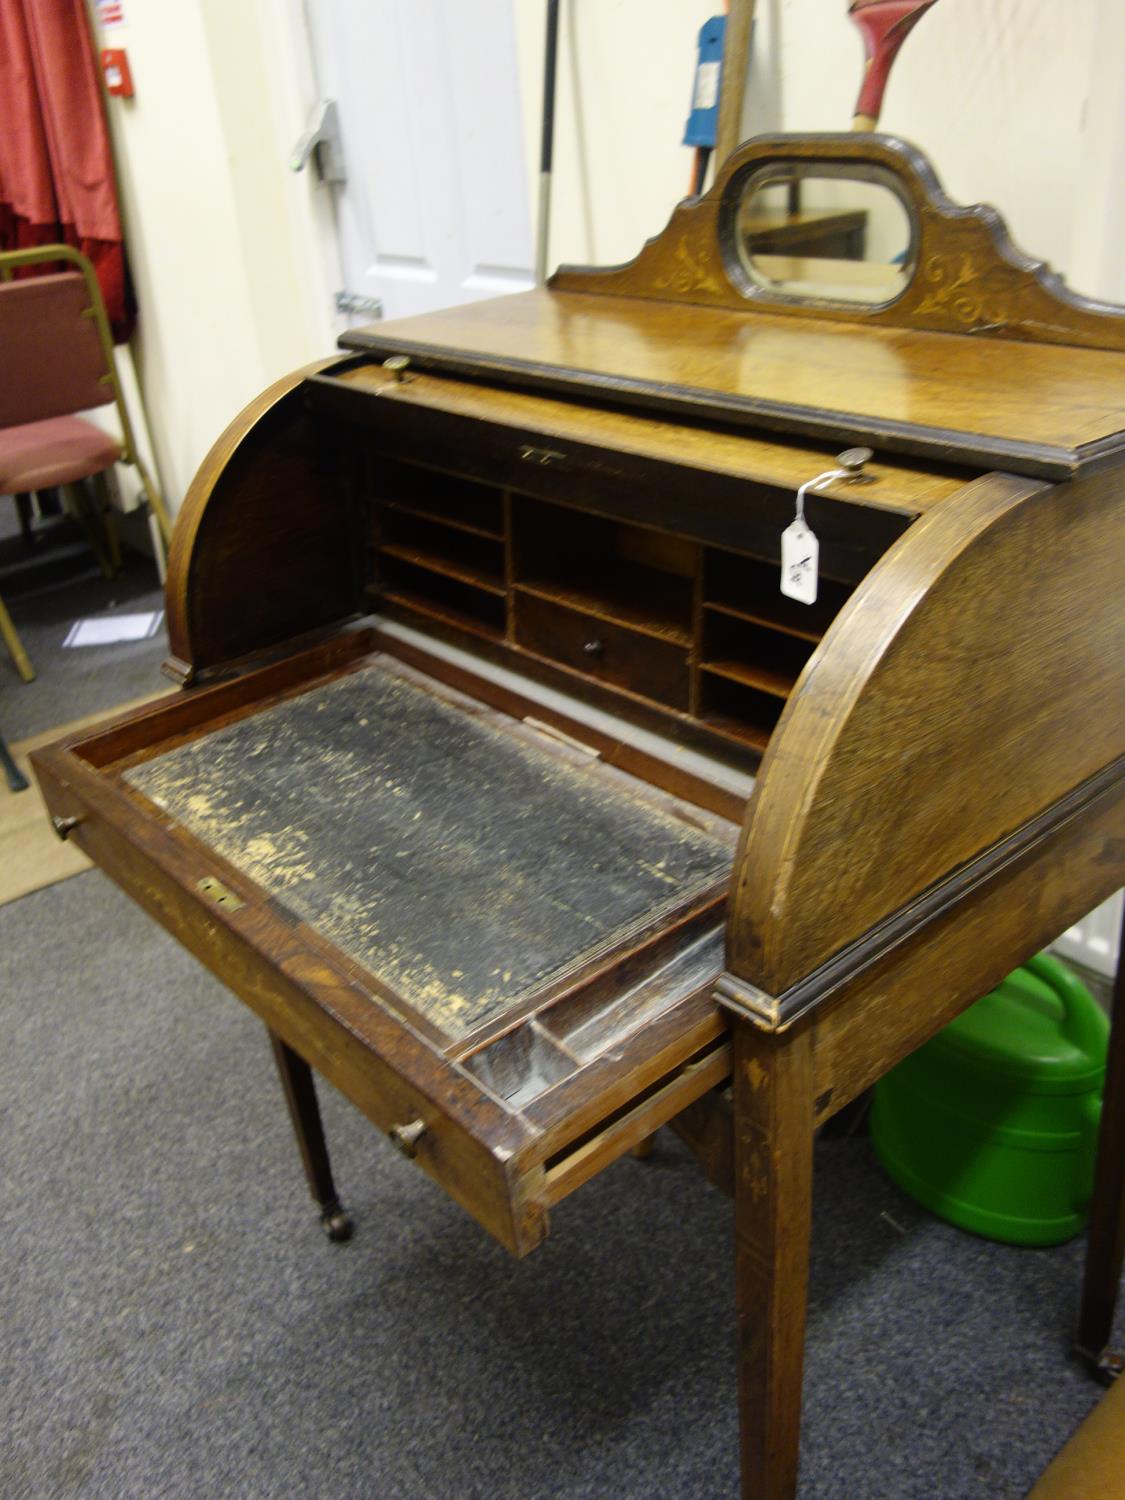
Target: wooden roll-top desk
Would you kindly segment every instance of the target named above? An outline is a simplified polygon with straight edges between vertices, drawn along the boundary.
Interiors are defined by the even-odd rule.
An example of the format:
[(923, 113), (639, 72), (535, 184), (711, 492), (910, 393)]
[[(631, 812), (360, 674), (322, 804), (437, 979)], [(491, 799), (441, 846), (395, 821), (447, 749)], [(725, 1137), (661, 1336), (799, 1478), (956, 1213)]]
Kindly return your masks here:
[[(166, 596), (177, 693), (37, 753), (34, 764), (56, 825), (225, 982), (269, 1027), (313, 1190), (331, 1234), (347, 1235), (319, 1123), (310, 1069), (325, 1076), (514, 1255), (541, 1243), (553, 1205), (669, 1123), (735, 1200), (744, 1494), (775, 1499), (795, 1491), (814, 1131), (950, 1019), (1125, 882), (1125, 568), (1125, 313), (1078, 297), (1012, 246), (992, 209), (952, 207), (915, 151), (886, 136), (775, 137), (749, 142), (628, 266), (559, 272), (547, 288), (347, 333), (338, 356), (277, 383), (230, 425), (201, 469), (177, 520)], [(910, 227), (895, 294), (860, 304), (769, 290), (735, 241), (745, 183), (774, 167), (877, 179), (896, 193)], [(1079, 1345), (1103, 1367), (1122, 1255), (1125, 1026), (1114, 1032)], [(808, 605), (780, 593), (779, 547), (800, 487), (858, 446), (875, 456), (806, 495), (806, 518), (819, 543), (818, 597)]]

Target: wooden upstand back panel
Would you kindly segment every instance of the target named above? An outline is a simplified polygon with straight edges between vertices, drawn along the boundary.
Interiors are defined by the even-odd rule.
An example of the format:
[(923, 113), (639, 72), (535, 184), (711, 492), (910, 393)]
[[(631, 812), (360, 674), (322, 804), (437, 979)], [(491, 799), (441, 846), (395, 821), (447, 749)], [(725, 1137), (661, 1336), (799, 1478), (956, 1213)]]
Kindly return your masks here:
[[(332, 1237), (348, 1236), (317, 1111), (313, 1070), (327, 1078), (514, 1255), (540, 1244), (554, 1204), (668, 1123), (735, 1203), (744, 1495), (776, 1499), (796, 1492), (814, 1130), (1011, 970), (1124, 882), (1125, 314), (1075, 296), (1012, 246), (993, 211), (950, 206), (920, 156), (891, 137), (769, 137), (746, 144), (628, 267), (560, 271), (545, 290), (348, 333), (344, 353), (278, 383), (234, 421), (202, 468), (179, 516), (170, 559), (168, 613), (176, 694), (36, 753), (35, 767), (55, 823), (266, 1021), (313, 1196)], [(1103, 1372), (1125, 1241), (1125, 1025), (1114, 1027), (1078, 1347)], [(805, 517), (820, 546), (815, 603), (780, 592), (781, 538), (805, 486)], [(878, 207), (810, 198), (818, 180), (883, 184), (897, 201), (908, 242), (883, 265)], [(793, 221), (753, 195), (774, 180), (807, 192)], [(820, 257), (832, 297), (861, 286), (864, 303), (794, 293)], [(769, 218), (769, 243), (743, 238)]]

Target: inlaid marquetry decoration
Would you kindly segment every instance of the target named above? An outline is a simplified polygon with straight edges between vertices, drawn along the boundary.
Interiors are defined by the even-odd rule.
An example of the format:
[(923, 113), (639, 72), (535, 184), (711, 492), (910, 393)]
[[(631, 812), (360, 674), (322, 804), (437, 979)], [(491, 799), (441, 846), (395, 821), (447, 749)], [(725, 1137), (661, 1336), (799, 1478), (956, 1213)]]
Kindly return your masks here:
[[(633, 262), (606, 269), (561, 267), (549, 284), (553, 290), (598, 293), (876, 325), (1125, 351), (1125, 310), (1072, 292), (1045, 263), (1030, 258), (1013, 244), (1003, 218), (989, 205), (957, 206), (946, 197), (931, 167), (911, 145), (888, 135), (818, 134), (757, 137), (732, 155), (707, 195), (678, 204), (666, 229), (647, 243)], [(864, 251), (864, 211), (854, 205), (869, 203), (872, 180), (891, 184), (910, 220), (911, 239), (883, 265), (877, 243)], [(780, 205), (758, 237), (763, 276), (748, 276), (744, 249), (748, 189), (765, 177), (777, 188)], [(818, 273), (824, 290), (801, 292), (811, 269)], [(882, 301), (876, 284), (882, 274), (888, 293)]]

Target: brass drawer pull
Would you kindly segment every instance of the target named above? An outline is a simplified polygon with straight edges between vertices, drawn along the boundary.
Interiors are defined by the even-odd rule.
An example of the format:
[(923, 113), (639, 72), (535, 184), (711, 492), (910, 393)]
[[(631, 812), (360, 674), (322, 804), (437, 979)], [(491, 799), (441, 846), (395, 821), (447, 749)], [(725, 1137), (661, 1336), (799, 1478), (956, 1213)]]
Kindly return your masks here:
[(426, 1131), (426, 1123), (419, 1118), (407, 1124), (395, 1125), (389, 1130), (389, 1137), (393, 1145), (404, 1155), (412, 1159), (416, 1156), (418, 1143)]
[(584, 653), (592, 657), (597, 657), (603, 655), (606, 649), (604, 641), (598, 638), (592, 638), (584, 643), (583, 648)]
[(52, 826), (60, 840), (66, 841), (71, 833), (83, 820), (82, 816), (78, 815), (52, 817)]

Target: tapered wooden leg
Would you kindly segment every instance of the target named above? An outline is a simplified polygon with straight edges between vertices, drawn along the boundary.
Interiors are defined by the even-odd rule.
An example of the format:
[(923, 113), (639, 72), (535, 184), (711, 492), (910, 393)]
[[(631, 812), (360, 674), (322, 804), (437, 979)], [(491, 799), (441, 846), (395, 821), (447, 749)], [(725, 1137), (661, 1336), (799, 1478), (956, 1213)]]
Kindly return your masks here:
[(736, 1266), (740, 1368), (740, 1400), (743, 1496), (748, 1500), (790, 1500), (796, 1493), (811, 1221), (813, 1114), (810, 1031), (805, 1027), (778, 1035), (761, 1032), (750, 1021), (734, 1021), (734, 1103)]
[(1125, 913), (1114, 989), (1113, 1012), (1095, 1180), (1090, 1217), (1088, 1243), (1078, 1337), (1078, 1351), (1100, 1376), (1109, 1379), (1120, 1375), (1125, 1365), (1125, 1351), (1116, 1354), (1108, 1349), (1125, 1256)]
[(350, 1239), (354, 1229), (354, 1222), (341, 1205), (335, 1188), (311, 1069), (305, 1061), (274, 1033), (270, 1031), (271, 1044), (297, 1140), (309, 1188), (320, 1209), (322, 1226), (329, 1237), (337, 1242)]

